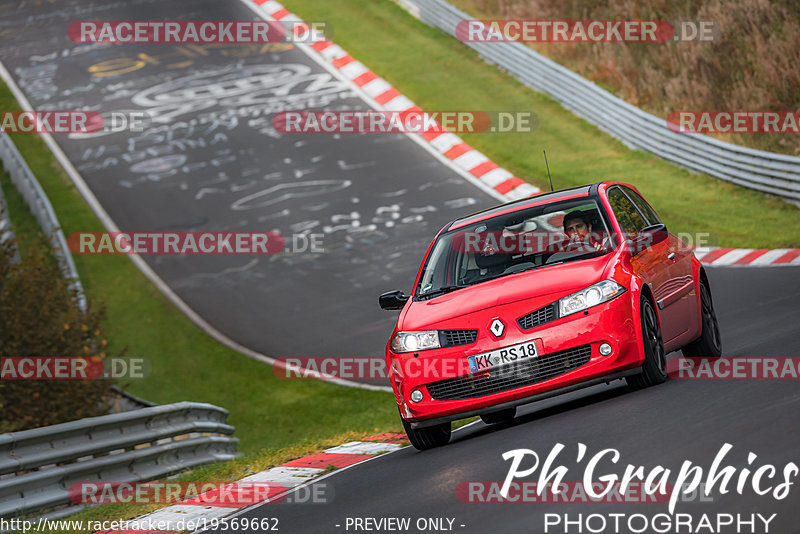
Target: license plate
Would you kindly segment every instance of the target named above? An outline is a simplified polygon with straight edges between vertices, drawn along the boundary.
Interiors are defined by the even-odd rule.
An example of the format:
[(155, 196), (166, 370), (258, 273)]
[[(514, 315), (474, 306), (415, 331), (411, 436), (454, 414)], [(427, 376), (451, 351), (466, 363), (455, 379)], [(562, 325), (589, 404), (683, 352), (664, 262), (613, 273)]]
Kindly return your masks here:
[(536, 357), (537, 353), (536, 346), (534, 341), (530, 341), (511, 346), (497, 349), (468, 357), (471, 372), (480, 372), (488, 370), (517, 362), (523, 359)]

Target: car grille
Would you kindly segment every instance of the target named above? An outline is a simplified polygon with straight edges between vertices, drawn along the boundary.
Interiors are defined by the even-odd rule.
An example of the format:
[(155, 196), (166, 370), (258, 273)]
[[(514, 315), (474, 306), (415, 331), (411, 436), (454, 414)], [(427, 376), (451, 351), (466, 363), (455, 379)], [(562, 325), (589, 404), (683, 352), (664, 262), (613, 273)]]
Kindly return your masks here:
[(521, 329), (528, 330), (545, 323), (556, 319), (556, 303), (553, 303), (532, 312), (524, 316), (520, 317), (517, 321)]
[(591, 355), (591, 345), (585, 345), (579, 347), (523, 360), (514, 364), (510, 364), (482, 373), (443, 380), (427, 384), (427, 388), (432, 398), (436, 400), (455, 400), (479, 397), (513, 389), (544, 381), (566, 373), (579, 367), (589, 362)]
[(474, 329), (472, 330), (448, 330), (440, 331), (440, 345), (443, 347), (447, 347), (461, 345), (465, 345), (475, 343), (477, 339), (478, 331)]

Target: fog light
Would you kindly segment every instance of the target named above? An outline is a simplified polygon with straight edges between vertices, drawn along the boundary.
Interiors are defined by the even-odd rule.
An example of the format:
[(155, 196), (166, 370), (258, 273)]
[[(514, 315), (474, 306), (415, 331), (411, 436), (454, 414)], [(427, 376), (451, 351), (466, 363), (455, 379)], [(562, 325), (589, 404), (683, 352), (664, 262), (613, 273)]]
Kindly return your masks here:
[(601, 355), (606, 356), (608, 356), (612, 351), (612, 347), (607, 343), (602, 343), (599, 347), (599, 351)]
[(416, 389), (418, 390), (413, 390), (410, 395), (410, 397), (411, 401), (416, 402), (420, 402), (423, 398), (423, 394), (420, 390)]

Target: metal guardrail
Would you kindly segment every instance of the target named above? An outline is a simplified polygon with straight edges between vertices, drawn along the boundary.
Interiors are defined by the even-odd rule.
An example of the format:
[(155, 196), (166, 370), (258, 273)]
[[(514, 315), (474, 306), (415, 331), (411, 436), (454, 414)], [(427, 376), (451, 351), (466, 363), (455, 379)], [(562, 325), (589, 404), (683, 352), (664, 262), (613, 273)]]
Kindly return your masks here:
[(0, 189), (0, 242), (13, 239), (13, 229), (10, 220), (2, 189)]
[[(13, 229), (4, 196), (1, 187), (0, 189), (0, 243), (14, 239)], [(11, 261), (17, 262), (19, 258), (18, 250), (14, 246), (14, 257)]]
[(225, 423), (228, 411), (210, 404), (187, 402), (180, 403), (151, 407), (123, 413), (91, 418), (19, 432), (0, 435), (0, 517), (5, 518), (23, 515), (68, 505), (46, 515), (56, 517), (79, 511), (83, 506), (70, 501), (70, 487), (77, 482), (139, 482), (166, 476), (191, 467), (235, 458), (238, 439), (230, 437), (235, 428)]
[(120, 413), (120, 412), (140, 409), (146, 407), (151, 407), (156, 406), (156, 404), (133, 395), (130, 393), (116, 386), (110, 386), (113, 410), (114, 413)]
[(36, 218), (45, 235), (49, 238), (63, 276), (70, 281), (70, 286), (78, 291), (79, 303), (82, 309), (86, 310), (86, 301), (76, 268), (52, 206), (43, 190), (7, 133), (0, 131), (0, 158), (12, 181), (20, 192)]
[[(734, 145), (700, 134), (683, 134), (671, 130), (664, 119), (643, 111), (520, 43), (514, 42), (491, 43), (463, 42), (488, 61), (497, 65), (531, 88), (549, 95), (575, 114), (620, 140), (630, 148), (646, 150), (689, 170), (708, 174), (745, 187), (785, 198), (797, 204), (800, 199), (800, 158)], [(475, 18), (442, 0), (396, 0), (399, 4), (420, 20), (455, 37), (457, 24), (461, 21)]]

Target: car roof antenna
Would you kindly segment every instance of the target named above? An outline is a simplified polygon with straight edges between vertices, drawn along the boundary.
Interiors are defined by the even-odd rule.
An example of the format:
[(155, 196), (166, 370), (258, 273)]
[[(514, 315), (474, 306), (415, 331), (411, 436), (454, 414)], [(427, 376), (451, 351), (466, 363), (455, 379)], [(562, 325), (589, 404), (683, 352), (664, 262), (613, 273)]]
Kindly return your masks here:
[(551, 192), (554, 190), (552, 180), (549, 169), (549, 166), (547, 162), (546, 154), (546, 150), (543, 150), (544, 157), (546, 165), (551, 188)]

